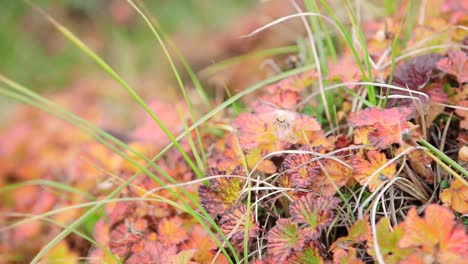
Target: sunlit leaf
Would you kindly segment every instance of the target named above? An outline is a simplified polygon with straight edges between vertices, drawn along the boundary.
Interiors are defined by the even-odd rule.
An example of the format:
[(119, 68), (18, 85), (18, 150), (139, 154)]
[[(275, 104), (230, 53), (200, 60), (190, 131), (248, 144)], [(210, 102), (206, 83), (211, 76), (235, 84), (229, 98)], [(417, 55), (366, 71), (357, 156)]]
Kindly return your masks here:
[(319, 237), (321, 230), (325, 229), (332, 221), (334, 217), (333, 211), (337, 206), (339, 202), (339, 199), (332, 197), (318, 197), (317, 199), (313, 193), (308, 193), (307, 195), (303, 196), (290, 205), (290, 212), (294, 221), (299, 224), (306, 224), (306, 229), (304, 229), (304, 236), (308, 239), (316, 239)]
[(276, 172), (277, 170), (276, 166), (275, 165), (272, 161), (268, 159), (264, 159), (264, 155), (262, 155), (261, 147), (257, 147), (249, 150), (245, 157), (249, 169), (254, 169), (254, 168), (258, 171), (268, 174), (272, 174)]
[(276, 224), (268, 233), (267, 238), (268, 242), (267, 247), (268, 256), (277, 263), (282, 263), (295, 251), (301, 251), (305, 244), (305, 239), (302, 232), (299, 228), (297, 223), (288, 218), (289, 219), (279, 219)]
[[(352, 126), (361, 128), (355, 136), (357, 142), (370, 142), (375, 147), (381, 149), (388, 148), (392, 143), (401, 143), (401, 135), (408, 126), (406, 122), (413, 110), (406, 107), (397, 107), (381, 110), (376, 107), (368, 108), (357, 113), (352, 113), (349, 120)], [(367, 140), (363, 138), (367, 135)], [(365, 131), (361, 129), (365, 127)]]
[(462, 214), (468, 214), (468, 186), (464, 185), (462, 181), (458, 179), (456, 179), (451, 183), (450, 188), (446, 189), (441, 193), (440, 198), (444, 205), (450, 207), (454, 210)]
[(448, 209), (436, 204), (431, 204), (426, 208), (424, 217), (419, 217), (415, 208), (410, 209), (405, 220), (401, 225), (404, 231), (404, 236), (399, 242), (399, 247), (413, 249), (413, 252), (432, 258), (439, 263), (463, 263), (468, 257), (468, 237), (463, 225), (454, 223), (454, 215)]
[[(384, 154), (376, 150), (370, 150), (365, 155), (355, 155), (352, 159), (352, 165), (354, 168), (354, 177), (363, 187), (366, 183), (371, 192), (375, 191), (383, 182), (389, 180), (393, 179), (394, 175), (396, 171), (396, 167), (395, 163), (391, 163), (380, 171), (380, 172), (374, 175), (375, 172), (380, 169), (387, 163), (387, 159)], [(371, 178), (369, 177), (373, 175), (373, 177)]]
[(58, 262), (66, 260), (66, 262), (72, 264), (79, 263), (79, 257), (77, 253), (71, 250), (69, 246), (66, 242), (67, 241), (61, 241), (61, 242), (51, 249), (43, 258), (44, 263), (51, 263)]
[(196, 251), (197, 250), (191, 249), (189, 250), (183, 250), (177, 253), (177, 255), (171, 256), (168, 259), (168, 264), (195, 264), (198, 262), (195, 262), (191, 261), (191, 260), (194, 255)]

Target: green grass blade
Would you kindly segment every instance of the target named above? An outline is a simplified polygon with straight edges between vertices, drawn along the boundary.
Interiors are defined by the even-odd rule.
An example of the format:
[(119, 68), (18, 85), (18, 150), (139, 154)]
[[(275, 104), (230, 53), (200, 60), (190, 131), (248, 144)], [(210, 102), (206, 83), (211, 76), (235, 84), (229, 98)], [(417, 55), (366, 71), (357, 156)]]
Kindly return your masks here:
[[(151, 21), (135, 3), (131, 0), (126, 0), (140, 16), (145, 22), (153, 34), (156, 38), (164, 53), (168, 61), (176, 79), (184, 98), (184, 100), (188, 108), (191, 119), (194, 120), (194, 116), (193, 107), (192, 103), (188, 95), (181, 77), (169, 52), (162, 38)], [(201, 141), (199, 130), (195, 128), (195, 132), (197, 135), (198, 144), (200, 148), (200, 151), (204, 151), (203, 143)], [(198, 164), (200, 172), (196, 174), (200, 178), (204, 176), (204, 172), (205, 170), (203, 164)], [(197, 149), (192, 147), (192, 152), (197, 156), (199, 156)]]

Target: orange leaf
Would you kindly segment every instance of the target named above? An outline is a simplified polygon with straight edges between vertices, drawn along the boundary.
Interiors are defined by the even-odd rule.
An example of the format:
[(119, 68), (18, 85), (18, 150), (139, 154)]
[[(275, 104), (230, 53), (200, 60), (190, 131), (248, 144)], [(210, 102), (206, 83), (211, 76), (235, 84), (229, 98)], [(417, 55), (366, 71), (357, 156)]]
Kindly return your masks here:
[(188, 238), (188, 234), (182, 227), (183, 222), (178, 216), (171, 218), (165, 218), (160, 221), (158, 225), (158, 241), (162, 242), (164, 246), (176, 245), (184, 241)]
[(254, 238), (257, 234), (258, 228), (258, 223), (255, 222), (253, 212), (250, 212), (248, 221), (246, 218), (247, 206), (243, 204), (234, 207), (230, 210), (226, 212), (222, 215), (220, 220), (219, 225), (222, 231), (226, 236), (230, 235), (230, 240), (233, 245), (239, 248), (243, 246), (245, 228), (248, 228), (248, 239)]
[[(355, 170), (354, 173), (354, 178), (363, 186), (367, 184), (371, 192), (375, 191), (384, 181), (388, 180), (393, 179), (394, 175), (396, 171), (396, 165), (392, 163), (384, 168), (378, 173), (374, 175), (373, 174), (383, 166), (387, 161), (385, 154), (379, 152), (375, 150), (371, 150), (366, 153), (366, 159), (362, 156), (356, 155), (352, 158), (352, 164)], [(372, 179), (369, 177), (373, 175)]]
[(454, 219), (454, 215), (446, 208), (435, 204), (431, 204), (426, 208), (424, 218), (419, 217), (415, 208), (411, 208), (405, 220), (401, 225), (405, 232), (404, 236), (399, 243), (399, 247), (404, 248), (411, 248), (417, 253), (425, 255), (429, 258), (433, 258), (438, 263), (465, 263), (464, 260), (468, 259), (468, 237), (462, 224), (455, 224)]
[(451, 183), (450, 188), (444, 190), (441, 194), (440, 198), (445, 206), (450, 206), (454, 210), (462, 214), (468, 214), (468, 186), (464, 185), (462, 181), (458, 179), (456, 179)]
[(337, 161), (332, 159), (328, 159), (324, 162), (322, 162), (323, 166), (324, 167), (320, 167), (321, 171), (320, 176), (313, 178), (311, 186), (312, 189), (324, 196), (331, 196), (335, 194), (340, 187), (344, 186), (352, 175), (352, 169)]
[(316, 162), (310, 162), (314, 157), (310, 154), (288, 154), (284, 160), (282, 166), (283, 166), (283, 170), (286, 176), (290, 177), (291, 183), (292, 188), (307, 188), (310, 184), (314, 177), (318, 176), (319, 172)]
[[(198, 224), (193, 227), (191, 235), (189, 239), (185, 243), (181, 245), (181, 250), (188, 249), (197, 249), (193, 258), (196, 261), (200, 263), (209, 263), (213, 260), (216, 253), (217, 246), (215, 242), (209, 235), (207, 231), (200, 225)], [(214, 263), (219, 264), (229, 263), (228, 262), (224, 255), (220, 254)]]

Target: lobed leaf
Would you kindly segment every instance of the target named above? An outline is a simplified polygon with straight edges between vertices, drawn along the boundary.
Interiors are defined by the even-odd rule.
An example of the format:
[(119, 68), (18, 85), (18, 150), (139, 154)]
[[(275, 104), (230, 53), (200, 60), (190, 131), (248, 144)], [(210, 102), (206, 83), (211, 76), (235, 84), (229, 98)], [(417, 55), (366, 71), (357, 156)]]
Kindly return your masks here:
[(292, 216), (293, 221), (299, 224), (306, 224), (306, 228), (304, 230), (304, 235), (307, 240), (311, 240), (316, 239), (320, 236), (320, 232), (329, 225), (332, 221), (334, 217), (333, 211), (337, 206), (339, 202), (339, 199), (332, 197), (321, 197), (315, 198), (315, 195), (313, 193), (309, 193), (297, 200), (290, 205), (290, 212)]
[(305, 245), (305, 239), (302, 232), (299, 228), (298, 224), (290, 219), (289, 218), (285, 219), (279, 219), (276, 224), (268, 233), (267, 238), (268, 242), (267, 247), (268, 256), (276, 263), (282, 263), (295, 251), (301, 251)]
[(413, 110), (407, 107), (396, 107), (388, 109), (379, 109), (376, 107), (371, 107), (356, 113), (352, 113), (349, 121), (352, 126), (361, 128), (355, 132), (355, 143), (369, 143), (376, 148), (381, 149), (387, 148), (394, 143), (401, 143), (401, 135), (408, 127), (406, 121)]
[(231, 243), (239, 248), (243, 246), (244, 237), (244, 233), (246, 228), (248, 229), (248, 236), (249, 240), (256, 237), (258, 229), (258, 223), (255, 222), (253, 213), (249, 213), (249, 219), (246, 219), (247, 206), (243, 203), (242, 205), (236, 206), (231, 209), (223, 214), (222, 215), (220, 220), (219, 225), (222, 231), (226, 236), (231, 235), (230, 238)]
[(440, 198), (444, 205), (450, 207), (454, 210), (462, 214), (468, 214), (468, 186), (464, 185), (463, 181), (456, 179), (451, 182), (450, 188), (446, 189), (441, 193)]
[(354, 168), (354, 178), (363, 186), (368, 183), (368, 186), (371, 192), (373, 192), (385, 181), (393, 179), (394, 175), (396, 171), (396, 165), (392, 163), (381, 170), (378, 174), (373, 175), (376, 171), (382, 168), (387, 162), (385, 155), (376, 150), (369, 150), (365, 155), (365, 157), (357, 154), (351, 158), (352, 164)]

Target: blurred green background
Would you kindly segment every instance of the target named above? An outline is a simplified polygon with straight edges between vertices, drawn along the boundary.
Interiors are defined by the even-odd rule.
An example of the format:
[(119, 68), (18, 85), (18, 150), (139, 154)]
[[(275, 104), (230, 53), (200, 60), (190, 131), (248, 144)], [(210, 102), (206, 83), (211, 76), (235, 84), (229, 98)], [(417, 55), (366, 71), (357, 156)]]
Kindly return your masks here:
[[(78, 78), (94, 74), (100, 70), (90, 59), (63, 37), (48, 23), (46, 19), (23, 1), (19, 0), (2, 0), (0, 4), (0, 72), (12, 79), (36, 91), (46, 91), (62, 89)], [(132, 78), (150, 68), (153, 73), (168, 65), (162, 56), (157, 41), (140, 17), (136, 15), (125, 0), (39, 0), (34, 2), (76, 34), (105, 60), (109, 63), (125, 78)], [(186, 39), (221, 30), (224, 24), (255, 4), (257, 1), (247, 0), (224, 1), (210, 0), (148, 0), (143, 2), (165, 32), (172, 36), (181, 36)]]

